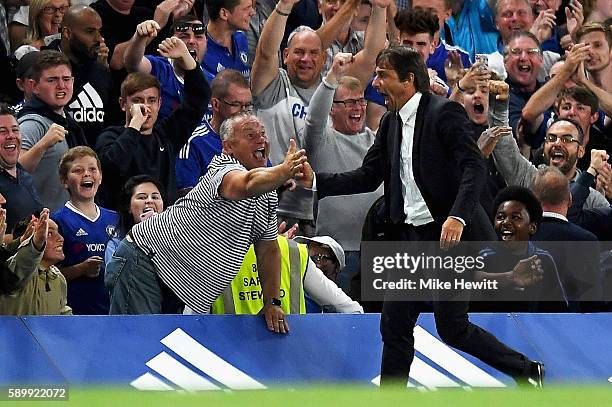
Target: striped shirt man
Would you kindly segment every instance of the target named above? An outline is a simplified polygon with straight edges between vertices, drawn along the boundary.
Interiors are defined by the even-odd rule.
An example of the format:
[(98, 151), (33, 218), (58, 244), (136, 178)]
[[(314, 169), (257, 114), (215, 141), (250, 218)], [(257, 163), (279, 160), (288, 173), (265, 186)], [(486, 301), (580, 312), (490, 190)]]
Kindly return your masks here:
[(219, 189), (224, 176), (233, 170), (246, 171), (245, 167), (230, 155), (222, 154), (213, 158), (207, 173), (189, 193), (164, 212), (132, 227), (133, 238), (138, 246), (150, 255), (160, 278), (178, 297), (197, 313), (208, 313), (211, 305), (235, 276), (250, 245), (261, 240), (275, 240), (277, 236), (277, 196), (275, 190), (252, 198), (240, 200), (229, 200), (220, 196)]

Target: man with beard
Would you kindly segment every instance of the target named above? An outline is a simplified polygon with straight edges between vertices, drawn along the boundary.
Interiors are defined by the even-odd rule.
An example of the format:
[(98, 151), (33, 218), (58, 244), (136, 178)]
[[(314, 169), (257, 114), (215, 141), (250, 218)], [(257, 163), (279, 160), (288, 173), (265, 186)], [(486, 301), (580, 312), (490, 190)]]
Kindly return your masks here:
[(96, 137), (108, 124), (105, 119), (107, 110), (115, 106), (109, 101), (117, 99), (110, 94), (111, 88), (111, 78), (107, 63), (108, 51), (104, 38), (101, 33), (102, 21), (96, 10), (86, 6), (78, 5), (70, 8), (63, 17), (61, 29), (61, 38), (50, 43), (47, 49), (53, 49), (64, 53), (70, 60), (74, 78), (73, 97), (64, 110), (82, 127), (89, 146), (95, 146)]
[[(547, 130), (544, 146), (544, 156), (546, 165), (551, 165), (556, 167), (573, 183), (580, 172), (576, 167), (578, 159), (584, 155), (584, 133), (580, 124), (570, 118), (562, 118), (554, 121)], [(518, 185), (526, 187), (530, 187), (538, 170), (529, 160), (521, 155), (514, 139), (510, 137), (502, 137), (498, 142), (493, 152), (497, 168), (504, 177), (508, 185)], [(584, 208), (608, 207), (609, 203), (601, 193), (591, 188), (589, 195), (585, 201)]]
[[(148, 43), (159, 34), (160, 26), (155, 20), (148, 20), (138, 24), (126, 51), (124, 60), (127, 72), (136, 72), (149, 73), (158, 78), (161, 84), (161, 95), (162, 103), (159, 113), (159, 119), (166, 117), (179, 106), (183, 98), (184, 82), (184, 70), (168, 58), (152, 55), (145, 55), (145, 50)], [(173, 35), (185, 43), (190, 54), (196, 62), (201, 63), (207, 48), (207, 43), (204, 24), (194, 15), (188, 15), (177, 19), (172, 28)], [(201, 67), (210, 83), (214, 76), (206, 72), (203, 66)]]

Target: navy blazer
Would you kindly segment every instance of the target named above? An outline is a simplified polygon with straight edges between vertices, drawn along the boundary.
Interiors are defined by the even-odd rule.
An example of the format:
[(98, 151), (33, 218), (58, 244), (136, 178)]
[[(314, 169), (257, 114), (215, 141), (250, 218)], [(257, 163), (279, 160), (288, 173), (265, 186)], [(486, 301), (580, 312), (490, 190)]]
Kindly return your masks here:
[[(416, 183), (434, 219), (441, 223), (449, 216), (461, 217), (469, 226), (477, 209), (480, 215), (478, 222), (489, 222), (479, 203), (480, 194), (486, 180), (486, 164), (471, 134), (471, 128), (467, 114), (461, 105), (441, 97), (429, 94), (423, 94), (417, 110), (413, 148), (413, 172)], [(335, 174), (317, 173), (317, 191), (319, 199), (328, 196), (362, 193), (374, 191), (384, 181), (386, 216), (393, 224), (402, 224), (405, 219), (400, 175), (400, 150), (402, 135), (402, 123), (396, 112), (388, 112), (383, 117), (374, 143), (365, 156), (361, 167), (351, 171)], [(489, 224), (488, 229), (493, 230)]]

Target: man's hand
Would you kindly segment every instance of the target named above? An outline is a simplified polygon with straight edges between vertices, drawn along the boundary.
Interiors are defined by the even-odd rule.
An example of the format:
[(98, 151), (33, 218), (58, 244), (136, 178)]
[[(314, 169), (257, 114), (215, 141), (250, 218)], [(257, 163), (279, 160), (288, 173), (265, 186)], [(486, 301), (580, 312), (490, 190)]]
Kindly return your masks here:
[(437, 72), (432, 69), (428, 69), (428, 73), (430, 78), (430, 88), (433, 93), (440, 96), (447, 96), (448, 92), (448, 86), (437, 76)]
[(577, 30), (581, 27), (584, 21), (584, 17), (583, 6), (579, 1), (575, 0), (571, 0), (569, 4), (565, 9), (565, 12), (567, 24), (567, 29), (572, 40), (576, 40), (576, 34)]
[(87, 259), (83, 262), (79, 264), (80, 269), (82, 276), (90, 278), (95, 278), (99, 275), (101, 267), (103, 263), (103, 258), (99, 256), (92, 256)]
[(7, 226), (6, 223), (6, 209), (0, 207), (0, 243), (2, 242), (6, 231)]
[(194, 0), (180, 0), (178, 5), (172, 10), (172, 14), (175, 20), (188, 14), (191, 10), (193, 6), (194, 2)]
[(162, 27), (166, 25), (172, 12), (180, 5), (180, 0), (165, 0), (158, 4), (154, 12), (154, 20)]
[(302, 0), (280, 0), (277, 4), (276, 6), (281, 12), (289, 14), (292, 10), (295, 5), (301, 1)]
[(128, 120), (129, 124), (129, 127), (134, 129), (140, 131), (143, 125), (150, 115), (150, 108), (143, 104), (133, 104), (129, 109), (129, 116)]
[(287, 322), (285, 318), (285, 315), (281, 308), (281, 307), (270, 304), (265, 304), (261, 312), (265, 317), (266, 323), (268, 330), (278, 333), (289, 333), (289, 327)]
[(590, 157), (590, 168), (594, 169), (595, 175), (601, 171), (604, 171), (604, 168), (607, 163), (609, 156), (605, 150), (592, 149)]
[(98, 49), (97, 62), (105, 66), (107, 69), (109, 66), (108, 56), (109, 54), (109, 49), (105, 43), (106, 42), (102, 41)]
[(352, 65), (354, 61), (354, 56), (350, 53), (339, 53), (334, 56), (333, 60), (332, 65), (326, 77), (326, 81), (332, 85), (336, 85), (341, 78), (345, 76), (347, 71), (349, 70)]
[(584, 65), (584, 61), (582, 62), (581, 62), (577, 70), (576, 71), (575, 82), (579, 85), (585, 87), (587, 87), (587, 83), (591, 81), (587, 77), (586, 70)]
[(541, 11), (537, 17), (534, 21), (530, 31), (533, 34), (537, 37), (540, 43), (542, 43), (547, 40), (552, 36), (552, 32), (553, 28), (556, 24), (555, 19), (556, 21), (555, 13), (550, 9)]
[(462, 222), (457, 219), (450, 217), (449, 216), (443, 224), (440, 239), (440, 248), (443, 250), (447, 250), (459, 244), (464, 226)]
[(170, 37), (161, 42), (158, 47), (158, 51), (161, 56), (173, 59), (179, 64), (182, 69), (189, 70), (196, 68), (197, 64), (189, 52), (188, 48), (183, 41), (176, 37)]
[(454, 86), (461, 78), (464, 72), (464, 68), (460, 53), (455, 50), (449, 52), (448, 58), (446, 59), (444, 68), (446, 77), (448, 82), (450, 86)]
[(566, 73), (568, 75), (570, 75), (577, 71), (581, 64), (589, 58), (590, 45), (582, 43), (578, 43), (573, 45), (570, 51), (566, 53), (566, 60), (562, 68)]
[(41, 140), (43, 146), (47, 149), (64, 140), (69, 131), (59, 124), (53, 123), (49, 128), (46, 133)]
[(491, 80), (489, 83), (489, 92), (496, 95), (496, 100), (507, 100), (509, 96), (509, 84), (504, 81)]
[(612, 196), (612, 168), (609, 163), (605, 163), (602, 167), (597, 176), (596, 185), (596, 189), (604, 195), (609, 200)]
[(488, 158), (493, 151), (497, 143), (501, 137), (508, 136), (512, 136), (512, 128), (507, 126), (495, 126), (497, 127), (492, 127), (484, 131), (480, 136), (477, 142), (477, 144), (484, 158)]
[(386, 8), (390, 6), (391, 2), (391, 0), (370, 0), (370, 2), (372, 5), (373, 6), (377, 6), (382, 8)]
[(522, 287), (530, 286), (539, 282), (542, 280), (544, 272), (541, 264), (541, 260), (535, 255), (528, 258), (520, 260), (511, 272), (511, 279), (515, 286)]
[(142, 38), (152, 39), (156, 37), (161, 29), (159, 24), (154, 20), (147, 20), (137, 25), (135, 34), (139, 37)]
[(475, 91), (477, 87), (482, 86), (487, 86), (491, 77), (491, 73), (487, 70), (482, 68), (481, 62), (478, 62), (473, 65), (459, 81), (458, 84), (460, 88), (466, 91)]
[(285, 179), (289, 179), (294, 178), (297, 180), (303, 177), (302, 171), (304, 164), (307, 160), (306, 153), (304, 149), (297, 150), (297, 145), (294, 139), (290, 139), (290, 146), (284, 161), (281, 165), (283, 166), (285, 174), (286, 174)]
[[(49, 209), (44, 208), (40, 215), (39, 219), (37, 220), (34, 218), (27, 227), (32, 231), (33, 235), (33, 243), (35, 250), (42, 251), (45, 247), (48, 235), (48, 231)], [(31, 229), (30, 228), (30, 225), (34, 226)]]
[(299, 229), (299, 225), (297, 223), (292, 226), (288, 229), (287, 228), (287, 223), (288, 222), (284, 221), (278, 226), (278, 234), (281, 235), (285, 236), (286, 238), (290, 240), (294, 239), (297, 234)]

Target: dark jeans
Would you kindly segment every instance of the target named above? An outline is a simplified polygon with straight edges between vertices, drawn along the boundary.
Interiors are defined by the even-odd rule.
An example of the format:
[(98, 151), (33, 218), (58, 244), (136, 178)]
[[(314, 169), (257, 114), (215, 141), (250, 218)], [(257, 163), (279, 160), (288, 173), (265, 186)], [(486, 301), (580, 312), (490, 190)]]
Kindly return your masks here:
[(105, 283), (111, 294), (110, 314), (170, 314), (181, 313), (184, 305), (176, 296), (161, 280), (158, 275), (154, 264), (150, 257), (133, 243), (123, 239), (114, 254), (110, 263), (106, 266)]
[[(493, 367), (515, 378), (528, 376), (530, 361), (526, 356), (511, 349), (496, 339), (493, 335), (470, 322), (468, 315), (469, 302), (445, 301), (433, 298), (433, 310), (438, 334), (446, 344), (472, 355)], [(410, 367), (414, 357), (414, 338), (413, 331), (420, 313), (425, 310), (426, 303), (422, 302), (390, 301), (391, 295), (386, 295), (381, 317), (381, 331), (383, 342), (383, 351), (381, 367), (381, 385), (400, 385), (405, 388), (409, 375)], [(393, 230), (393, 240), (419, 241), (438, 241), (440, 236), (441, 224), (431, 223), (417, 227), (406, 225)]]

